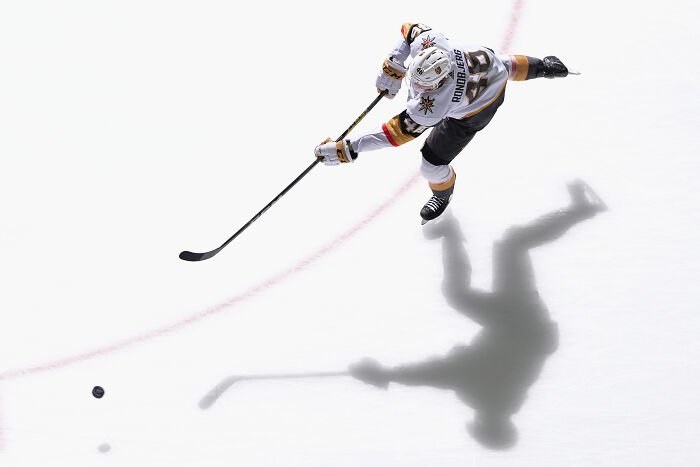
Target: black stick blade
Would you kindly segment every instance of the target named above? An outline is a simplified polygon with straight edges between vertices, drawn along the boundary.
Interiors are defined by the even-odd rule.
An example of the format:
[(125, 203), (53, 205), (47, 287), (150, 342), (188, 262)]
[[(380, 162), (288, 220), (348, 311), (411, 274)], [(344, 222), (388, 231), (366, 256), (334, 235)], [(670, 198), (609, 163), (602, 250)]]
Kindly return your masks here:
[(183, 251), (179, 254), (179, 258), (185, 261), (195, 262), (205, 260), (210, 258), (214, 256), (220, 249), (215, 250), (203, 253), (198, 253), (187, 251)]
[[(322, 161), (322, 158), (317, 157), (307, 168), (271, 201), (252, 218), (218, 248), (209, 252), (201, 253), (196, 253), (188, 251), (181, 251), (179, 258), (186, 261), (195, 262), (205, 260), (214, 256), (259, 218), (274, 204), (305, 176), (318, 164)], [(385, 90), (379, 94), (358, 118), (342, 133), (340, 137), (335, 140), (336, 142), (342, 140), (367, 114), (389, 91)]]

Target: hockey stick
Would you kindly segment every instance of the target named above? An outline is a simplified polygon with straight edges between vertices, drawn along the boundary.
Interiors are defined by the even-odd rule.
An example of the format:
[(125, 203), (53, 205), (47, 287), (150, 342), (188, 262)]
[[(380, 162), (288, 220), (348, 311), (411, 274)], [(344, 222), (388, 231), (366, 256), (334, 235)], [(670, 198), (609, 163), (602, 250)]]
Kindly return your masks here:
[[(220, 246), (213, 250), (202, 253), (197, 253), (189, 251), (183, 251), (179, 254), (179, 258), (186, 261), (200, 261), (208, 259), (217, 254), (240, 234), (245, 230), (283, 196), (318, 164), (323, 159), (317, 156), (317, 159), (308, 167), (281, 192), (261, 210), (235, 233)], [(385, 90), (380, 93), (364, 111), (335, 141), (342, 140), (369, 112), (389, 91)]]

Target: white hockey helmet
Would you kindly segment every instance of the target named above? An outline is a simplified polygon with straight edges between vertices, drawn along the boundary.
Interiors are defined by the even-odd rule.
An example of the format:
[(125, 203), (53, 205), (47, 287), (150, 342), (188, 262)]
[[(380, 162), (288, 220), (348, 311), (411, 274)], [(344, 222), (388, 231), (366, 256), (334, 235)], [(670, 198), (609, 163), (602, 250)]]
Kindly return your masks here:
[(448, 54), (442, 50), (433, 46), (427, 48), (419, 53), (412, 62), (409, 67), (409, 76), (412, 84), (417, 91), (436, 90), (451, 71), (451, 63)]

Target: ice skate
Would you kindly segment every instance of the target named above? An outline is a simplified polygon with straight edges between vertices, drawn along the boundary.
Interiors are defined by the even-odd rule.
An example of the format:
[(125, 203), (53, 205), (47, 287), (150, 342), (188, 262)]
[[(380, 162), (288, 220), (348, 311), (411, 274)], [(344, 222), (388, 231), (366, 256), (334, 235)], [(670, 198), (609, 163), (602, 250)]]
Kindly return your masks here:
[(425, 204), (421, 210), (420, 215), (422, 219), (421, 225), (425, 225), (426, 223), (439, 217), (446, 209), (450, 201), (452, 196), (450, 195), (446, 197), (441, 197), (434, 194)]

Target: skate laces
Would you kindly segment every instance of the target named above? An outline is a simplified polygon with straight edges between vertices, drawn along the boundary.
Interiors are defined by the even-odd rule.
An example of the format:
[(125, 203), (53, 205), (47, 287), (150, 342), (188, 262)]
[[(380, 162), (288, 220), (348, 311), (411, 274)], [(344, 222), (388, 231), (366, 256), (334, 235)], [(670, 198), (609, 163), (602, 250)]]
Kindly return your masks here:
[(437, 211), (447, 199), (433, 195), (428, 201), (425, 206), (427, 208), (433, 211)]

